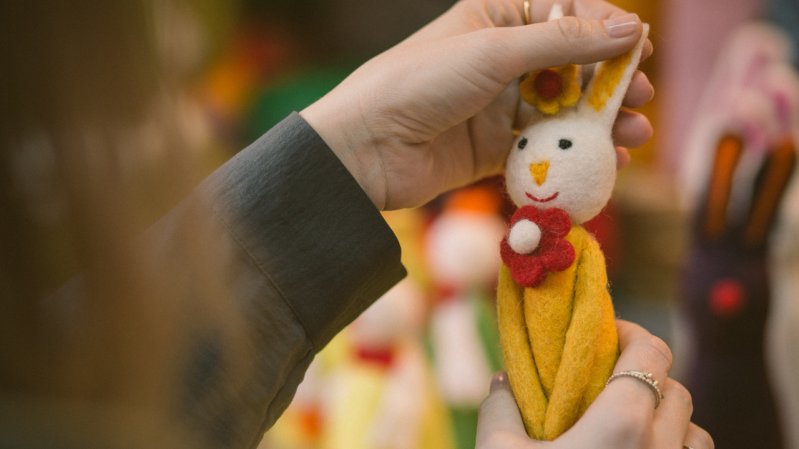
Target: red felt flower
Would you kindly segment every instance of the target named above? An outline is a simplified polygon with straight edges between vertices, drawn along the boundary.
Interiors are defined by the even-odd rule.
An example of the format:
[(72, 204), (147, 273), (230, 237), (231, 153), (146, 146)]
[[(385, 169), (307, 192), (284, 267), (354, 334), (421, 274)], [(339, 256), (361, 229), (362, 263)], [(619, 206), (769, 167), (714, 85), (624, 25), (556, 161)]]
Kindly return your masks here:
[(530, 254), (519, 254), (510, 247), (507, 236), (501, 242), (501, 256), (504, 263), (509, 267), (512, 277), (517, 284), (524, 287), (533, 287), (539, 284), (550, 271), (563, 271), (571, 265), (575, 258), (575, 251), (572, 245), (565, 238), (571, 228), (571, 222), (567, 213), (561, 209), (554, 208), (546, 209), (538, 209), (533, 206), (523, 206), (516, 211), (511, 219), (511, 227), (520, 220), (528, 220), (538, 225), (541, 231), (540, 241), (536, 249)]

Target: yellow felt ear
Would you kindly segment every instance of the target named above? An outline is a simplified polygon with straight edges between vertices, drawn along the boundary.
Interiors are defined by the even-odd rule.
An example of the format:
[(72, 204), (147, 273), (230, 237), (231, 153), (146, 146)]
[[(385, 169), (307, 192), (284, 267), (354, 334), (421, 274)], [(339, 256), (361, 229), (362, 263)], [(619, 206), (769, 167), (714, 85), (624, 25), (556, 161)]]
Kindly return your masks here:
[(615, 89), (619, 85), (632, 57), (632, 50), (619, 56), (605, 61), (598, 65), (591, 90), (587, 95), (586, 101), (590, 105), (598, 112), (607, 106), (608, 102), (613, 95)]
[(630, 82), (640, 60), (644, 44), (648, 35), (649, 25), (644, 23), (641, 38), (634, 48), (623, 54), (597, 64), (594, 74), (582, 101), (583, 107), (589, 106), (595, 111), (601, 113), (610, 126), (614, 121)]

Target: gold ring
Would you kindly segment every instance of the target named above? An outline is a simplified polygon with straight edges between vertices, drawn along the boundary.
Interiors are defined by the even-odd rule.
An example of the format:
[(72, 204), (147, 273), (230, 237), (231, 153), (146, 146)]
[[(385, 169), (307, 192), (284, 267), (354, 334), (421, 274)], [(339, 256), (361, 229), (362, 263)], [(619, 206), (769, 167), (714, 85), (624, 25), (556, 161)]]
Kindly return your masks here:
[(655, 409), (657, 409), (661, 401), (664, 397), (658, 385), (658, 381), (654, 379), (652, 373), (632, 370), (628, 371), (622, 371), (611, 376), (606, 383), (606, 387), (612, 381), (620, 377), (631, 377), (639, 380), (645, 383), (653, 392), (655, 399)]
[(532, 23), (531, 14), (531, 0), (523, 0), (524, 23), (523, 24), (528, 25)]
[(683, 445), (683, 449), (695, 449), (692, 447), (687, 445)]

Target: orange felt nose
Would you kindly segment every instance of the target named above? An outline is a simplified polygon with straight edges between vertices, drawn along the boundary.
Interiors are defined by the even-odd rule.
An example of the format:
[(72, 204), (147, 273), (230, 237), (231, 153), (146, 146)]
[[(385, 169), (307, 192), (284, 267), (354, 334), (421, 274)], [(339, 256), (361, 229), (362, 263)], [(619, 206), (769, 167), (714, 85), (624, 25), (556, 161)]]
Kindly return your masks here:
[(547, 175), (548, 169), (550, 164), (549, 161), (542, 161), (544, 162), (532, 163), (529, 167), (531, 175), (536, 184), (540, 186), (545, 182)]

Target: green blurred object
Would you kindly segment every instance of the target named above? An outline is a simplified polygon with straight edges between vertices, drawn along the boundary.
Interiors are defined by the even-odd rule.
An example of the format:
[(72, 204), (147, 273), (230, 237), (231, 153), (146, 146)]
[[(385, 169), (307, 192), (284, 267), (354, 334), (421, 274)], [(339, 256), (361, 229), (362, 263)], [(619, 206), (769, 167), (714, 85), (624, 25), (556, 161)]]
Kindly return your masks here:
[(449, 409), (456, 442), (456, 448), (461, 449), (473, 449), (475, 445), (478, 414), (478, 410), (473, 408), (467, 408), (453, 407)]
[[(473, 324), (477, 331), (481, 350), (489, 366), (490, 371), (497, 372), (503, 368), (502, 353), (499, 337), (499, 333), (495, 310), (495, 304), (480, 290), (474, 289), (469, 291), (465, 299), (474, 311), (475, 322)], [(477, 419), (479, 412), (478, 407), (456, 406), (448, 403), (448, 409), (454, 434), (455, 444), (456, 449), (474, 449), (477, 429)], [(435, 351), (429, 334), (424, 338), (424, 345), (428, 356), (435, 364), (436, 356)]]
[(292, 112), (301, 110), (321, 97), (342, 81), (357, 65), (349, 65), (318, 67), (302, 70), (280, 82), (267, 87), (257, 94), (250, 111), (247, 115), (246, 123), (244, 128), (245, 138), (251, 141), (256, 139)]

